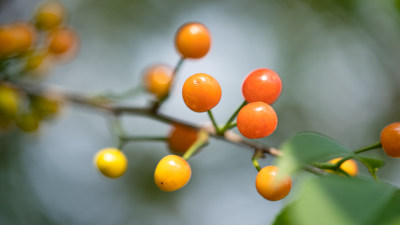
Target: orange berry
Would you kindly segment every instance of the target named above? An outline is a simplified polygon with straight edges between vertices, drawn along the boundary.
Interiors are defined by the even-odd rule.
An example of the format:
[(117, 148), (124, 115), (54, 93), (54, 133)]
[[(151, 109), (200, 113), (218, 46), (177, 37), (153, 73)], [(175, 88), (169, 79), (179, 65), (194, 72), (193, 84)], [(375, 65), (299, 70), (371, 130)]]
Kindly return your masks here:
[(51, 53), (57, 55), (65, 54), (70, 52), (76, 48), (78, 43), (78, 38), (76, 32), (70, 28), (60, 28), (49, 33), (48, 40), (49, 44), (48, 45), (48, 49), (49, 53)]
[(276, 74), (273, 70), (262, 68), (253, 71), (247, 76), (243, 83), (242, 88), (242, 92), (245, 99), (248, 103), (259, 101), (269, 104), (271, 104), (277, 100), (280, 95), (282, 87), (282, 83), (280, 78), (278, 74)]
[(144, 77), (144, 85), (147, 91), (151, 93), (157, 97), (159, 99), (161, 99), (168, 95), (172, 79), (172, 74), (173, 72), (171, 68), (167, 66), (163, 65), (157, 65), (151, 67), (147, 70), (146, 71)]
[(211, 76), (207, 74), (203, 73), (197, 73), (188, 78), (184, 83), (182, 91), (183, 99), (186, 105), (192, 110), (196, 112), (204, 112), (209, 110), (216, 106), (219, 102), (222, 94), (221, 92), (221, 88), (218, 82)]
[(400, 122), (395, 122), (385, 127), (381, 132), (380, 138), (382, 147), (385, 152), (388, 156), (395, 157), (400, 157)]
[(154, 180), (156, 184), (160, 190), (169, 192), (177, 190), (181, 188), (187, 184), (190, 179), (191, 175), (191, 168), (189, 164), (186, 160), (179, 156), (175, 155), (168, 155), (161, 159), (158, 164), (155, 170), (154, 176)]
[(195, 59), (200, 58), (206, 55), (210, 49), (211, 41), (211, 36), (207, 28), (203, 24), (197, 23), (187, 23), (180, 27), (177, 32), (175, 38), (175, 44), (178, 51), (182, 57), (187, 58), (191, 58)]
[[(350, 160), (347, 160), (341, 164), (340, 168), (351, 176), (355, 177), (358, 173), (358, 167), (356, 161), (352, 159), (348, 159)], [(335, 164), (343, 158), (336, 158), (331, 160), (330, 159), (329, 163)], [(328, 172), (332, 172), (333, 171), (327, 170)]]
[(265, 103), (261, 102), (254, 102), (248, 104), (241, 109), (238, 114), (237, 119), (237, 126), (240, 133), (244, 136), (248, 138), (254, 139), (261, 138), (265, 137), (273, 133), (277, 126), (278, 119), (276, 114), (273, 108), (269, 105)]
[(255, 183), (258, 193), (266, 199), (272, 201), (277, 201), (287, 196), (291, 189), (292, 181), (290, 176), (286, 176), (279, 179), (277, 178), (278, 172), (278, 167), (274, 166), (268, 166), (261, 169), (258, 173), (256, 177), (256, 183)]
[(35, 15), (35, 23), (37, 28), (40, 29), (47, 30), (51, 30), (56, 28), (60, 26), (63, 22), (64, 21), (66, 12), (64, 6), (58, 1), (48, 1), (39, 7)]
[(22, 54), (31, 48), (35, 41), (36, 36), (33, 27), (29, 23), (25, 22), (16, 22), (11, 24), (0, 27), (0, 58), (8, 57), (14, 55)]
[(172, 128), (172, 129), (169, 135), (168, 141), (167, 141), (169, 149), (174, 153), (181, 155), (185, 153), (193, 144), (198, 138), (198, 130), (183, 125), (175, 124)]

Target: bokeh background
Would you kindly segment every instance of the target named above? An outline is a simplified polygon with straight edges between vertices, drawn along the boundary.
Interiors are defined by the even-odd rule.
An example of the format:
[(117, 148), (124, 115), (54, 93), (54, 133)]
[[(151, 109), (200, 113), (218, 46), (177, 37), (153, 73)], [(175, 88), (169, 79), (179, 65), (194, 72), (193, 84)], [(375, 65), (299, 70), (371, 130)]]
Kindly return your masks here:
[[(276, 147), (297, 131), (314, 131), (326, 134), (353, 150), (378, 141), (380, 130), (387, 124), (400, 120), (400, 13), (397, 2), (392, 0), (375, 1), (369, 0), (303, 0), (257, 1), (223, 0), (219, 1), (93, 0), (63, 0), (69, 12), (69, 24), (79, 32), (81, 44), (77, 58), (52, 70), (44, 83), (59, 85), (67, 89), (84, 93), (97, 93), (105, 91), (120, 92), (140, 84), (143, 69), (155, 63), (165, 63), (174, 67), (179, 58), (173, 44), (174, 35), (179, 26), (190, 21), (203, 22), (209, 29), (213, 38), (211, 52), (203, 59), (186, 61), (179, 72), (175, 90), (162, 108), (163, 113), (196, 123), (208, 122), (207, 114), (198, 114), (191, 111), (184, 105), (180, 92), (184, 79), (195, 73), (202, 72), (211, 74), (221, 83), (223, 93), (221, 102), (214, 110), (217, 121), (224, 122), (242, 101), (241, 86), (244, 77), (255, 68), (265, 67), (273, 69), (282, 77), (284, 89), (280, 98), (274, 105), (280, 120), (275, 134), (261, 140)], [(0, 135), (0, 224), (231, 224), (269, 224), (284, 205), (296, 196), (297, 182), (288, 198), (278, 202), (268, 202), (258, 195), (254, 186), (256, 172), (251, 163), (251, 151), (216, 140), (190, 160), (193, 172), (192, 179), (186, 187), (174, 193), (165, 193), (158, 190), (153, 182), (153, 173), (158, 160), (168, 153), (164, 143), (131, 143), (124, 150), (129, 160), (129, 169), (122, 178), (114, 180), (104, 178), (93, 167), (93, 156), (100, 149), (114, 145), (115, 137), (109, 129), (108, 118), (106, 114), (70, 104), (56, 120), (45, 123), (37, 134), (26, 134), (16, 131)], [(30, 18), (40, 0), (0, 0), (0, 23)], [(170, 126), (139, 117), (125, 116), (123, 120), (124, 127), (132, 134), (167, 134)], [(388, 163), (377, 174), (384, 180), (400, 187), (400, 162), (387, 157), (380, 151), (366, 154), (384, 159)], [(145, 104), (151, 97), (142, 94), (124, 104), (140, 106)], [(264, 166), (272, 162), (272, 158), (261, 161)], [(368, 175), (360, 164), (362, 175)]]

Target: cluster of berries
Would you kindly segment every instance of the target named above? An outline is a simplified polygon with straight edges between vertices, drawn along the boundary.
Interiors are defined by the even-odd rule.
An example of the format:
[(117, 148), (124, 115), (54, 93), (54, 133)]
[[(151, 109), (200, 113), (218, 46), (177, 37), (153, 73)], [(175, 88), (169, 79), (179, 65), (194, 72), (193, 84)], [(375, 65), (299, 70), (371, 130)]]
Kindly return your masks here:
[[(222, 129), (213, 121), (217, 135), (224, 135), (226, 131), (236, 125), (240, 133), (246, 138), (255, 139), (266, 137), (273, 133), (277, 126), (278, 119), (275, 110), (270, 106), (279, 98), (282, 88), (282, 81), (278, 74), (268, 68), (261, 68), (250, 72), (244, 80), (242, 87), (242, 92), (245, 102), (233, 116), (233, 120), (236, 116), (236, 123), (229, 121)], [(200, 130), (175, 123), (172, 128), (167, 139), (168, 146), (173, 154), (166, 156), (159, 161), (154, 173), (154, 180), (159, 189), (166, 191), (175, 191), (186, 185), (191, 178), (191, 168), (185, 155), (187, 151), (195, 146), (200, 137)], [(208, 112), (218, 104), (221, 98), (222, 92), (218, 81), (209, 74), (197, 73), (187, 78), (182, 87), (182, 97), (187, 107), (195, 112)], [(211, 41), (211, 35), (205, 26), (199, 23), (191, 23), (183, 25), (177, 32), (175, 39), (175, 46), (183, 59), (196, 59), (204, 56), (209, 52)], [(289, 175), (278, 175), (278, 167), (271, 165), (259, 169), (255, 183), (256, 188), (260, 195), (269, 200), (274, 201), (280, 200), (289, 194), (293, 182)], [(174, 70), (164, 64), (150, 67), (146, 72), (143, 79), (146, 90), (155, 96), (158, 101), (162, 101), (168, 96), (174, 76)], [(120, 150), (113, 148), (106, 148), (97, 153), (95, 157), (95, 163), (100, 172), (106, 176), (113, 178), (121, 176), (127, 168), (127, 159)], [(400, 157), (400, 123), (395, 123), (383, 129), (381, 136), (383, 148), (389, 156)], [(359, 173), (356, 161), (350, 158), (341, 163), (339, 168), (345, 173), (351, 176), (355, 176)], [(339, 162), (343, 158), (336, 158), (327, 162), (333, 165)]]
[[(277, 126), (277, 116), (274, 110), (270, 105), (277, 100), (281, 92), (282, 84), (280, 77), (273, 70), (262, 68), (251, 72), (244, 81), (242, 89), (243, 95), (247, 103), (237, 114), (237, 127), (243, 136), (253, 139), (265, 137), (273, 133)], [(174, 191), (184, 186), (189, 180), (191, 176), (191, 169), (185, 157), (181, 157), (199, 138), (199, 130), (181, 125), (174, 125), (167, 140), (170, 150), (175, 154), (166, 156), (159, 162), (155, 170), (154, 179), (157, 186), (164, 191)], [(213, 76), (203, 73), (198, 73), (189, 77), (185, 82), (182, 88), (183, 100), (188, 107), (195, 112), (205, 112), (210, 110), (218, 104), (222, 94), (220, 85)], [(175, 45), (182, 59), (197, 59), (205, 56), (209, 51), (211, 44), (211, 36), (209, 30), (201, 23), (188, 23), (179, 28), (175, 37)], [(288, 194), (291, 186), (291, 177), (286, 177), (282, 180), (276, 181), (277, 166), (270, 166), (261, 170), (256, 180), (256, 187), (260, 194), (270, 200), (279, 200)], [(144, 87), (159, 100), (163, 100), (169, 93), (174, 76), (173, 70), (166, 65), (157, 65), (148, 69), (144, 76)], [(95, 163), (98, 169), (105, 175), (109, 177), (119, 177), (125, 172), (127, 165), (127, 159), (119, 149), (108, 148), (100, 151), (95, 157)]]
[(78, 38), (76, 32), (71, 28), (66, 25), (66, 11), (64, 6), (58, 1), (48, 1), (39, 6), (35, 12), (31, 21), (19, 21), (6, 24), (0, 26), (0, 126), (1, 130), (6, 131), (12, 128), (15, 123), (22, 130), (28, 132), (33, 132), (38, 130), (41, 121), (46, 118), (51, 117), (58, 113), (62, 100), (61, 96), (55, 96), (50, 94), (46, 94), (39, 96), (28, 94), (18, 88), (12, 82), (17, 82), (22, 79), (30, 79), (35, 81), (39, 78), (42, 78), (53, 64), (64, 61), (71, 58), (76, 53), (78, 45)]

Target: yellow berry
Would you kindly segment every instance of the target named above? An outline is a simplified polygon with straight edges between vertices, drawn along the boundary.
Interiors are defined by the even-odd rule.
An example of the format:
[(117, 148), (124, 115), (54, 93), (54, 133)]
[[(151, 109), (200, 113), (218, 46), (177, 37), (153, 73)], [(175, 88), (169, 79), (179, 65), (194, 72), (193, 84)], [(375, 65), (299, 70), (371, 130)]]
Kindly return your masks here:
[(23, 113), (19, 115), (17, 115), (16, 122), (17, 127), (19, 128), (23, 131), (30, 133), (34, 132), (38, 130), (40, 125), (40, 118), (34, 113), (31, 112), (27, 113)]
[[(340, 168), (351, 176), (355, 177), (358, 173), (358, 167), (356, 161), (352, 159), (348, 159), (350, 160), (347, 160), (341, 164)], [(342, 158), (338, 157), (340, 158), (336, 158), (329, 161), (329, 163), (334, 164), (335, 164), (341, 160)], [(328, 172), (332, 172), (331, 170), (327, 170)]]
[(95, 165), (100, 172), (105, 176), (111, 178), (116, 178), (122, 176), (126, 171), (128, 162), (126, 157), (123, 153), (123, 152), (115, 148), (107, 148), (100, 150), (95, 156), (94, 161)]
[(189, 164), (186, 160), (179, 156), (175, 155), (168, 155), (161, 159), (158, 164), (155, 170), (154, 176), (154, 180), (159, 189), (163, 191), (169, 192), (177, 190), (181, 188), (187, 184), (190, 179), (191, 175), (191, 168)]
[(0, 116), (7, 118), (11, 118), (15, 117), (18, 109), (19, 99), (18, 93), (15, 89), (11, 87), (6, 85), (0, 84)]
[(59, 1), (48, 1), (39, 7), (35, 15), (35, 19), (36, 27), (39, 29), (47, 30), (51, 30), (56, 28), (60, 26), (63, 22), (65, 18), (65, 14), (66, 14), (64, 7)]

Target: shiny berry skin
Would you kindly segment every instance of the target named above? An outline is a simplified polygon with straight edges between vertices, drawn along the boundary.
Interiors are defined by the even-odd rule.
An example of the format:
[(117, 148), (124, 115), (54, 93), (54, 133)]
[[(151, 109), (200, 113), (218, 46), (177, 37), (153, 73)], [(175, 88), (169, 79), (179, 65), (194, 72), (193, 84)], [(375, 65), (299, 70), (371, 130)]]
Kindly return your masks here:
[[(357, 175), (358, 173), (358, 167), (356, 161), (352, 159), (348, 159), (350, 160), (347, 160), (341, 164), (340, 168), (348, 174), (353, 177)], [(330, 159), (329, 163), (335, 164), (343, 158), (336, 158), (331, 160)], [(329, 170), (328, 170), (328, 172), (333, 172)]]
[(34, 43), (36, 39), (36, 35), (32, 25), (26, 22), (16, 22), (11, 24), (0, 27), (0, 58), (5, 58), (10, 56), (15, 55), (21, 54), (29, 50)]
[(161, 99), (165, 97), (169, 92), (170, 87), (172, 79), (172, 74), (173, 72), (171, 68), (167, 66), (163, 65), (155, 65), (157, 66), (153, 66), (146, 70), (145, 74), (143, 78), (143, 82), (145, 87), (148, 92), (154, 95), (159, 99)]
[(198, 138), (198, 130), (183, 125), (175, 124), (172, 128), (167, 141), (169, 149), (174, 153), (180, 155), (184, 154), (189, 148)]
[(269, 105), (265, 103), (261, 102), (254, 102), (248, 104), (241, 109), (238, 114), (237, 119), (237, 126), (240, 133), (244, 136), (251, 139), (263, 138), (273, 133), (277, 126), (278, 119), (276, 114), (273, 108)]
[(126, 171), (128, 162), (126, 157), (123, 152), (115, 148), (105, 148), (96, 153), (96, 154), (94, 158), (94, 163), (97, 169), (105, 176), (109, 178), (116, 178), (122, 176)]
[(47, 30), (52, 30), (60, 26), (63, 22), (65, 18), (65, 14), (66, 14), (64, 7), (60, 2), (56, 1), (49, 1), (40, 6), (36, 12), (35, 17), (35, 24), (38, 29)]
[(385, 152), (388, 156), (395, 157), (400, 157), (400, 122), (396, 122), (387, 126), (381, 131), (380, 138), (382, 147)]
[(282, 83), (280, 78), (278, 74), (277, 74), (272, 70), (264, 68), (260, 68), (253, 71), (246, 77), (243, 83), (242, 88), (242, 93), (246, 101), (250, 103), (260, 101), (268, 104), (272, 104), (277, 100), (280, 95), (282, 87)]
[(211, 44), (211, 36), (207, 28), (203, 24), (197, 23), (187, 23), (180, 27), (177, 32), (175, 38), (175, 45), (178, 51), (182, 57), (195, 59), (203, 57), (207, 54), (210, 48)]
[(222, 94), (220, 86), (216, 79), (209, 75), (204, 73), (198, 73), (189, 77), (185, 82), (183, 86), (182, 93), (183, 99), (188, 108), (189, 108), (193, 111), (198, 112), (204, 112), (209, 110), (216, 106), (219, 102)]
[(48, 38), (48, 52), (53, 54), (56, 55), (66, 54), (72, 51), (76, 48), (78, 43), (78, 39), (77, 35), (73, 29), (69, 28), (61, 28), (55, 30), (51, 32), (47, 38)]
[(258, 193), (266, 199), (272, 201), (277, 201), (287, 196), (291, 189), (292, 181), (289, 175), (281, 178), (277, 178), (278, 172), (278, 167), (274, 166), (268, 166), (261, 169), (258, 173), (256, 177), (256, 182), (255, 182)]
[(154, 180), (159, 189), (163, 191), (169, 192), (177, 190), (181, 188), (187, 184), (190, 179), (191, 175), (191, 168), (189, 164), (186, 160), (179, 156), (175, 155), (168, 155), (160, 160), (155, 170), (154, 176)]

